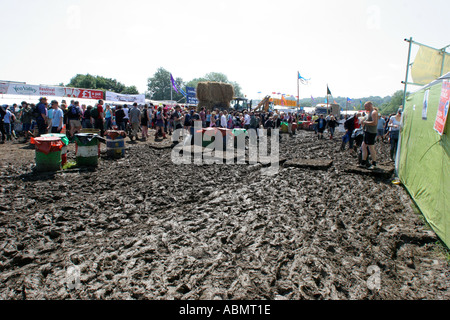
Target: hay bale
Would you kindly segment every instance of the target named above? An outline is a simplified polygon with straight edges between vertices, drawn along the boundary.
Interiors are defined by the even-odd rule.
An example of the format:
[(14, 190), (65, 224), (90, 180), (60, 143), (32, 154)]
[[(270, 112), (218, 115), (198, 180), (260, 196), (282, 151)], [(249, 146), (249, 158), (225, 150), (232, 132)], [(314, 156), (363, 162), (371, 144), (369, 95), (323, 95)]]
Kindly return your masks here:
[(234, 87), (230, 84), (223, 83), (217, 82), (199, 82), (196, 89), (197, 97), (199, 101), (199, 105), (201, 104), (206, 107), (217, 106), (219, 105), (227, 108), (230, 106), (230, 102), (234, 97)]

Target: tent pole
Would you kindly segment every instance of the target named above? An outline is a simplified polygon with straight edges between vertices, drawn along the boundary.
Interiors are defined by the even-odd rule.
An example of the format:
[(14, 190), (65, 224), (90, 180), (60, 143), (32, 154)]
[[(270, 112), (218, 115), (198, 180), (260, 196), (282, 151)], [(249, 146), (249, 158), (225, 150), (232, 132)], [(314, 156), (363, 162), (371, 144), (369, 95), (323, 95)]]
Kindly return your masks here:
[(409, 42), (408, 59), (406, 67), (406, 73), (404, 85), (404, 90), (402, 104), (404, 108), (406, 101), (407, 83), (409, 75), (409, 68), (410, 64), (411, 50), (412, 43), (413, 41), (411, 36), (409, 40), (405, 39), (405, 41)]

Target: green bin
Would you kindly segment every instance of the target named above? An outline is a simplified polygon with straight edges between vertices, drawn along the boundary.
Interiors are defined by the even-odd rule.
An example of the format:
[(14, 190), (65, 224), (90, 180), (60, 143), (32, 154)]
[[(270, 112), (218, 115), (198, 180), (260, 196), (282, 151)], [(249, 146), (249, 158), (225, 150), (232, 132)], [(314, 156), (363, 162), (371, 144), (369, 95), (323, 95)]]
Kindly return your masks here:
[(94, 134), (85, 133), (75, 134), (76, 150), (76, 161), (78, 166), (85, 166), (94, 167), (98, 166), (99, 150), (100, 145), (99, 142), (98, 135)]
[(49, 171), (57, 171), (61, 169), (61, 152), (63, 144), (59, 137), (39, 137), (37, 138), (32, 138), (32, 143), (35, 144), (35, 149), (36, 171), (44, 172)]

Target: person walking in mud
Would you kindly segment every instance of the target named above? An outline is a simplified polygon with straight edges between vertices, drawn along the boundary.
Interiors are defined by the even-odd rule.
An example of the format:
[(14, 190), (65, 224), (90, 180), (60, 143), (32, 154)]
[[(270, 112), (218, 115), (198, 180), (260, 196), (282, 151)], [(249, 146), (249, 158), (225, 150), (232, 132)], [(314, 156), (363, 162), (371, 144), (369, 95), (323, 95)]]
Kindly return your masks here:
[(332, 116), (331, 114), (330, 119), (327, 123), (328, 128), (330, 135), (330, 139), (331, 141), (334, 137), (335, 129), (339, 124), (336, 120), (333, 114)]
[(63, 126), (64, 114), (61, 108), (60, 109), (58, 103), (55, 99), (51, 102), (51, 106), (53, 110), (52, 116), (51, 123), (49, 127), (51, 133), (60, 133), (62, 129)]
[[(375, 142), (377, 134), (378, 116), (378, 112), (374, 108), (372, 102), (368, 101), (364, 106), (367, 116), (360, 122), (364, 129), (364, 140), (362, 146), (362, 162), (360, 166), (365, 167), (371, 170), (376, 169), (376, 163), (377, 159), (375, 146)], [(369, 150), (372, 161), (372, 166), (368, 160)]]
[(129, 112), (129, 118), (131, 125), (131, 131), (130, 140), (133, 141), (133, 139), (138, 139), (138, 132), (140, 128), (141, 116), (141, 112), (136, 102), (135, 102)]
[(93, 118), (94, 124), (94, 128), (99, 130), (102, 137), (104, 136), (104, 115), (103, 100), (99, 100), (98, 103), (95, 108), (97, 112), (93, 113), (91, 111), (91, 117)]
[(118, 130), (124, 131), (126, 130), (125, 119), (125, 113), (121, 105), (118, 105), (116, 108), (115, 115), (115, 119)]
[(4, 106), (0, 106), (0, 132), (2, 136), (1, 144), (4, 144), (6, 139), (6, 131), (4, 125), (4, 119), (3, 121), (5, 114), (6, 116), (6, 110), (2, 107)]
[(142, 140), (145, 141), (146, 141), (149, 136), (148, 134), (148, 130), (150, 119), (150, 114), (147, 103), (146, 105), (145, 103), (143, 110), (142, 111), (141, 123), (142, 135)]
[(326, 121), (323, 116), (322, 113), (316, 121), (315, 121), (317, 125), (316, 127), (317, 129), (318, 137), (319, 141), (321, 139), (323, 139), (323, 135), (326, 125)]
[(39, 136), (47, 133), (47, 113), (48, 115), (47, 108), (47, 98), (43, 97), (41, 97), (39, 102), (36, 106), (37, 111), (36, 118), (36, 122), (38, 129), (38, 134)]
[(155, 140), (160, 135), (164, 138), (162, 139), (166, 139), (166, 135), (164, 131), (164, 116), (163, 109), (160, 105), (160, 107), (158, 107), (156, 115), (156, 128)]
[(388, 126), (389, 127), (390, 143), (390, 156), (392, 161), (395, 161), (396, 154), (397, 150), (399, 137), (400, 133), (401, 121), (402, 113), (402, 109), (398, 109), (398, 111), (396, 115), (390, 119)]
[(380, 114), (379, 117), (377, 128), (377, 142), (381, 141), (380, 140), (380, 138), (383, 143), (384, 141), (384, 133), (386, 122), (384, 118)]

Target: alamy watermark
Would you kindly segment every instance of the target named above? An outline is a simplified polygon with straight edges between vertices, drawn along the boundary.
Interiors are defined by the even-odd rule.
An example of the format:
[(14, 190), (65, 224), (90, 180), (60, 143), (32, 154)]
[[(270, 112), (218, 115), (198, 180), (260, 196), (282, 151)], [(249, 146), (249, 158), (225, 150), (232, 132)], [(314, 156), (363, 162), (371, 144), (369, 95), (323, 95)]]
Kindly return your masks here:
[[(171, 159), (174, 164), (188, 164), (193, 163), (197, 165), (225, 164), (229, 165), (238, 164), (245, 164), (254, 165), (260, 163), (263, 167), (262, 174), (267, 175), (273, 175), (278, 173), (279, 169), (279, 129), (242, 129), (228, 130), (220, 128), (202, 128), (201, 121), (196, 121), (190, 131), (183, 129), (176, 129), (172, 135), (172, 141), (176, 144), (172, 150)], [(269, 150), (269, 141), (270, 143), (270, 153)]]
[(368, 267), (367, 272), (370, 276), (367, 281), (367, 288), (373, 291), (377, 291), (381, 289), (381, 270), (378, 266), (374, 265), (372, 265)]
[(79, 289), (81, 285), (80, 278), (81, 272), (79, 267), (75, 265), (74, 265), (67, 267), (65, 282), (69, 290)]

